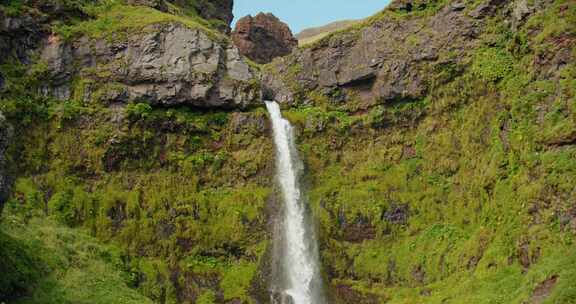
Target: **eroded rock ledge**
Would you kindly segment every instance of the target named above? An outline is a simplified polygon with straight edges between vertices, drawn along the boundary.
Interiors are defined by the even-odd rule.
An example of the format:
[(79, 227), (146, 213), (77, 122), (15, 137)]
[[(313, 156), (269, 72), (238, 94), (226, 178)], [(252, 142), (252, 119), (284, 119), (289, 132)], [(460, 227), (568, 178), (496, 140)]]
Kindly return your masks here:
[(78, 97), (78, 88), (72, 88), (72, 78), (79, 76), (84, 80), (82, 98), (86, 100), (96, 98), (106, 102), (124, 102), (135, 101), (164, 106), (187, 105), (203, 108), (243, 108), (261, 99), (258, 73), (247, 64), (239, 54), (238, 49), (225, 41), (220, 41), (197, 29), (193, 29), (177, 23), (151, 25), (126, 40), (110, 41), (105, 39), (91, 40), (85, 37), (70, 43), (63, 42), (56, 36), (49, 37), (46, 47), (42, 53), (42, 60), (47, 62), (51, 81), (45, 85), (43, 91), (60, 99), (69, 99), (74, 90)]

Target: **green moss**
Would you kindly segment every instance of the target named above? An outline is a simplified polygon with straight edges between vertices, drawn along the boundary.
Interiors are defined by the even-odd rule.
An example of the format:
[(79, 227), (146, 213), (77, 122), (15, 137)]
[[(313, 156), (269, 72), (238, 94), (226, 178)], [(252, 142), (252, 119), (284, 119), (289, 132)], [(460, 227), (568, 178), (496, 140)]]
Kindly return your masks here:
[(472, 69), (475, 74), (485, 80), (493, 82), (500, 80), (507, 76), (512, 70), (514, 61), (511, 55), (504, 50), (491, 48), (487, 48), (478, 51)]
[(250, 290), (251, 282), (255, 275), (257, 270), (257, 265), (254, 263), (243, 263), (233, 267), (226, 271), (224, 275), (220, 285), (223, 291), (225, 301), (226, 300), (239, 299), (244, 302), (248, 302), (250, 298), (247, 292)]

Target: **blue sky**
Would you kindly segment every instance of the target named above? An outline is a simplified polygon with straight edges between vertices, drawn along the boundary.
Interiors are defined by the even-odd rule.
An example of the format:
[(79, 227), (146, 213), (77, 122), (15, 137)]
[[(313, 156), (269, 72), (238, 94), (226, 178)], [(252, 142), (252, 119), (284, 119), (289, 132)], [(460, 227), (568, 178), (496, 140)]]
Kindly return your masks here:
[(384, 8), (391, 0), (289, 0), (234, 0), (234, 9), (235, 21), (239, 18), (249, 14), (254, 15), (260, 12), (271, 12), (289, 25), (292, 30), (295, 34), (305, 28), (319, 26), (338, 20), (364, 18), (372, 15)]

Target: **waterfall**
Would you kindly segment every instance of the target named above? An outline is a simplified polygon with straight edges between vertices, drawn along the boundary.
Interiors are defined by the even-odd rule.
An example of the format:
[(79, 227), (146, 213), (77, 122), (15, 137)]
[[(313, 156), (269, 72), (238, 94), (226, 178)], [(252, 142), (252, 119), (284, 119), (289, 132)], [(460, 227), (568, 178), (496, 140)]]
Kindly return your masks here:
[(303, 170), (303, 165), (299, 158), (294, 138), (293, 129), (289, 122), (282, 117), (279, 105), (275, 102), (266, 101), (266, 106), (271, 117), (276, 151), (276, 174), (284, 204), (276, 238), (278, 245), (275, 255), (276, 272), (280, 278), (277, 285), (273, 287), (280, 298), (273, 299), (273, 303), (288, 304), (324, 304), (325, 300), (323, 294), (316, 238), (305, 200), (302, 194), (299, 180)]

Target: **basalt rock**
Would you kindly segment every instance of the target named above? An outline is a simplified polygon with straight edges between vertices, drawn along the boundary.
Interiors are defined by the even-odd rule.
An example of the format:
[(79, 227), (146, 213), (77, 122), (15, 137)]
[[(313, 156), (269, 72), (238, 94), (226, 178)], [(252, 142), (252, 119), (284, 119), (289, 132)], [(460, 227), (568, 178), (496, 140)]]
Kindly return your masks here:
[(0, 9), (0, 63), (4, 63), (8, 58), (12, 58), (22, 63), (29, 63), (34, 50), (38, 47), (46, 29), (44, 24), (48, 19), (40, 15), (27, 14), (16, 16), (6, 16)]
[(242, 54), (258, 63), (270, 63), (274, 58), (290, 54), (294, 48), (298, 45), (298, 41), (294, 37), (289, 27), (272, 14), (260, 13), (254, 17), (250, 16), (243, 17), (239, 20), (232, 35), (234, 42)]
[[(72, 92), (72, 78), (78, 75), (83, 79), (90, 80), (82, 95), (84, 99), (100, 98), (103, 102), (120, 102), (135, 101), (164, 106), (187, 105), (202, 108), (243, 108), (262, 99), (257, 72), (252, 69), (240, 55), (237, 48), (220, 41), (197, 29), (192, 29), (180, 24), (153, 24), (140, 33), (122, 41), (94, 40), (82, 38), (72, 43), (64, 43), (57, 37), (51, 37), (42, 53), (42, 58), (48, 65), (51, 80), (43, 89), (44, 93), (63, 99), (68, 99)], [(114, 88), (103, 89), (97, 85), (104, 83), (114, 83)]]

